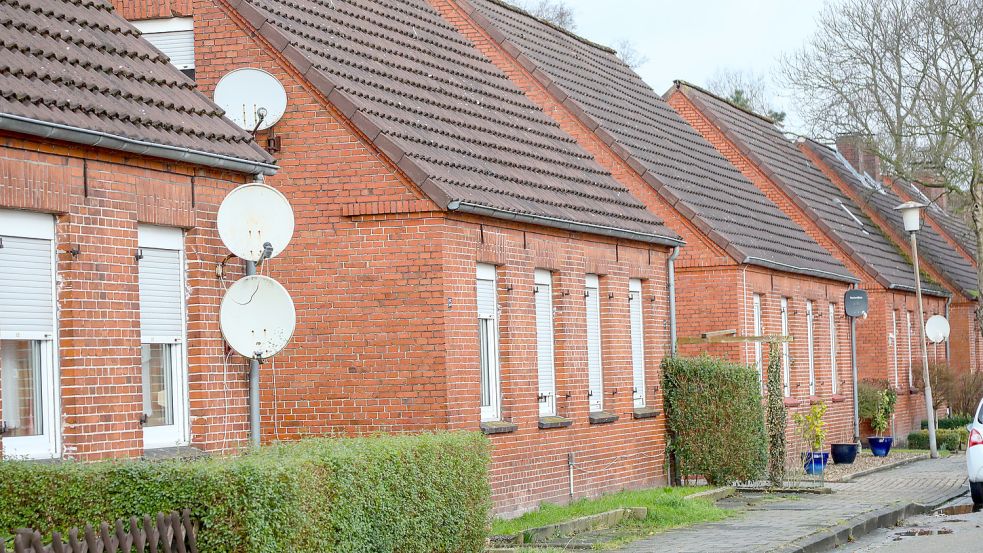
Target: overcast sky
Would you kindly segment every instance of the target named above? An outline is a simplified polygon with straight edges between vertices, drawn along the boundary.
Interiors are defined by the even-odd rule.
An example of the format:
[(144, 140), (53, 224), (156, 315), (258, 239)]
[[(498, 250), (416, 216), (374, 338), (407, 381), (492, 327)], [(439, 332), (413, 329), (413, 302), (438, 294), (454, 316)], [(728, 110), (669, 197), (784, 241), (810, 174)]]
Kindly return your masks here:
[[(815, 28), (815, 19), (826, 0), (602, 0), (564, 0), (575, 12), (578, 34), (602, 44), (613, 45), (622, 39), (628, 39), (648, 61), (636, 70), (660, 94), (666, 91), (676, 78), (703, 85), (721, 68), (750, 71), (768, 75), (774, 74), (781, 55), (800, 46)], [(799, 129), (793, 111), (782, 98), (775, 102), (791, 115), (786, 128)], [(782, 93), (773, 84), (773, 93)]]

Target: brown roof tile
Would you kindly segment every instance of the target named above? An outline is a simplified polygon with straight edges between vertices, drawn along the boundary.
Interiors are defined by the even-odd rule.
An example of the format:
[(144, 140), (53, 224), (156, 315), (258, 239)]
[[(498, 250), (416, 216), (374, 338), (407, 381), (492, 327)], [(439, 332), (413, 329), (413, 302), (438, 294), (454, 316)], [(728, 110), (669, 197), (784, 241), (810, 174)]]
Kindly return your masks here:
[[(734, 105), (695, 86), (679, 82), (676, 87), (689, 98), (698, 109), (733, 140), (737, 148), (770, 176), (771, 180), (789, 196), (831, 238), (874, 278), (883, 286), (890, 289), (914, 290), (915, 285), (912, 266), (899, 250), (854, 202), (832, 182), (769, 120)], [(926, 290), (942, 295), (942, 289), (927, 285)]]
[(410, 179), (428, 181), (443, 197), (434, 199), (450, 209), (466, 209), (499, 217), (531, 220), (547, 225), (629, 237), (666, 244), (681, 244), (679, 237), (650, 212), (518, 88), (424, 0), (243, 0), (235, 9), (250, 13), (249, 19), (264, 37), (285, 37), (288, 52), (293, 50), (313, 65), (306, 76), (362, 130), (401, 167), (411, 162)]
[(587, 41), (497, 0), (465, 0), (483, 16), (475, 20), (492, 35), (506, 37), (502, 48), (515, 50), (532, 63), (537, 77), (574, 113), (668, 201), (706, 233), (717, 243), (738, 261), (794, 272), (821, 276), (852, 282), (856, 280), (844, 266), (814, 241), (691, 127), (657, 94), (617, 57), (613, 50)]
[(943, 231), (947, 234), (974, 259), (976, 258), (977, 240), (974, 232), (967, 223), (930, 200), (913, 183), (899, 179), (895, 179), (894, 183), (900, 188), (903, 194), (917, 201), (928, 204), (927, 215), (941, 227)]
[(39, 128), (36, 123), (61, 125), (94, 133), (103, 133), (123, 142), (104, 141), (103, 146), (139, 151), (134, 144), (143, 143), (208, 154), (213, 158), (230, 158), (273, 169), (273, 159), (253, 142), (251, 136), (223, 117), (222, 110), (196, 90), (194, 83), (167, 62), (167, 58), (139, 36), (139, 32), (114, 12), (108, 2), (101, 0), (8, 0), (0, 4), (0, 120), (5, 128), (27, 132)]

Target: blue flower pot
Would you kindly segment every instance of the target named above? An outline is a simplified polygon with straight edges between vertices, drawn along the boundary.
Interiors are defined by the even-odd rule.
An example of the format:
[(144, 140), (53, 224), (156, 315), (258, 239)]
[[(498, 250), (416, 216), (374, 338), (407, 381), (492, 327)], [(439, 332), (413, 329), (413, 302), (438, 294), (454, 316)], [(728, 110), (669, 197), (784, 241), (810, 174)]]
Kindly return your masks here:
[(873, 455), (879, 457), (887, 457), (893, 443), (893, 437), (872, 437), (868, 437), (868, 443)]
[(823, 473), (825, 467), (829, 459), (829, 453), (823, 452), (818, 452), (816, 453), (810, 453), (804, 454), (805, 458), (805, 462), (804, 467), (807, 474), (816, 475)]
[(857, 443), (842, 444), (832, 444), (831, 449), (832, 459), (835, 464), (852, 464), (855, 459), (859, 448)]

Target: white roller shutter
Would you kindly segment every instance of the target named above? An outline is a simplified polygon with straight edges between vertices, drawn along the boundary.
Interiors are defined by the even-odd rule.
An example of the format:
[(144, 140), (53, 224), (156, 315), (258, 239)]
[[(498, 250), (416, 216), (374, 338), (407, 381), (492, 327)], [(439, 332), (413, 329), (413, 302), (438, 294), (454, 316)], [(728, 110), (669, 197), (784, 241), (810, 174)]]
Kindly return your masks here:
[(169, 229), (158, 227), (140, 227), (140, 240), (142, 257), (139, 261), (139, 285), (141, 341), (145, 343), (163, 342), (172, 343), (181, 341), (183, 337), (184, 322), (183, 305), (183, 278), (181, 249), (182, 233), (180, 229)]
[[(782, 362), (784, 382), (783, 381), (784, 395), (787, 397), (791, 395), (790, 353), (789, 341), (782, 341)], [(789, 327), (788, 308), (788, 298), (783, 297), (780, 304), (781, 314), (781, 328), (782, 336), (788, 337), (790, 333)]]
[(54, 277), (53, 252), (54, 221), (51, 215), (5, 210), (0, 210), (0, 293), (0, 337), (11, 339), (49, 339), (53, 337), (55, 316), (53, 283)]
[(496, 281), (496, 269), (492, 264), (477, 264), (476, 295), (478, 321), (480, 377), (480, 412), (482, 421), (498, 420), (500, 416), (500, 385), (499, 380)]
[(603, 378), (601, 348), (601, 334), (599, 296), (599, 280), (597, 276), (589, 273), (586, 277), (586, 316), (588, 363), (589, 405), (590, 412), (603, 411)]
[(195, 65), (194, 52), (194, 39), (192, 18), (170, 18), (172, 19), (137, 21), (132, 23), (143, 33), (142, 37), (168, 56), (172, 65), (181, 70), (194, 69)]
[(540, 416), (550, 416), (556, 414), (555, 369), (554, 362), (554, 328), (552, 298), (551, 273), (545, 270), (535, 270), (535, 298), (536, 318), (539, 407)]
[(809, 377), (809, 388), (810, 396), (814, 396), (816, 393), (814, 337), (814, 320), (813, 303), (810, 299), (806, 304), (807, 334), (807, 346)]
[[(755, 336), (759, 337), (763, 335), (762, 313), (762, 299), (760, 294), (753, 294), (753, 331)], [(754, 360), (759, 377), (759, 383), (762, 390), (764, 389), (763, 374), (763, 347), (761, 341), (755, 341), (753, 345), (754, 353)]]
[(641, 279), (629, 279), (629, 292), (630, 328), (632, 352), (633, 382), (634, 391), (633, 396), (635, 407), (642, 407), (646, 406), (645, 385), (645, 367), (644, 344), (643, 313)]

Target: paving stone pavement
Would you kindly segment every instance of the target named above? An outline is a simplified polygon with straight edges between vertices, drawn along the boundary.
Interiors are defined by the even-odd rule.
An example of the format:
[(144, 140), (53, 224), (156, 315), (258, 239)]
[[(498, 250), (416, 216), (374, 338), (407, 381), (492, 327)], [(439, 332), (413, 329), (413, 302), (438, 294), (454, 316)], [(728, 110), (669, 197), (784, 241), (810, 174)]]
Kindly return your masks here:
[(834, 494), (800, 494), (792, 497), (776, 498), (755, 503), (741, 513), (724, 521), (693, 526), (661, 533), (654, 537), (635, 542), (618, 551), (625, 553), (661, 552), (696, 553), (756, 552), (794, 549), (794, 544), (808, 542), (809, 536), (832, 527), (847, 520), (876, 510), (913, 503), (937, 506), (968, 490), (964, 455), (959, 454), (943, 459), (922, 461), (859, 478), (849, 483), (831, 483)]

